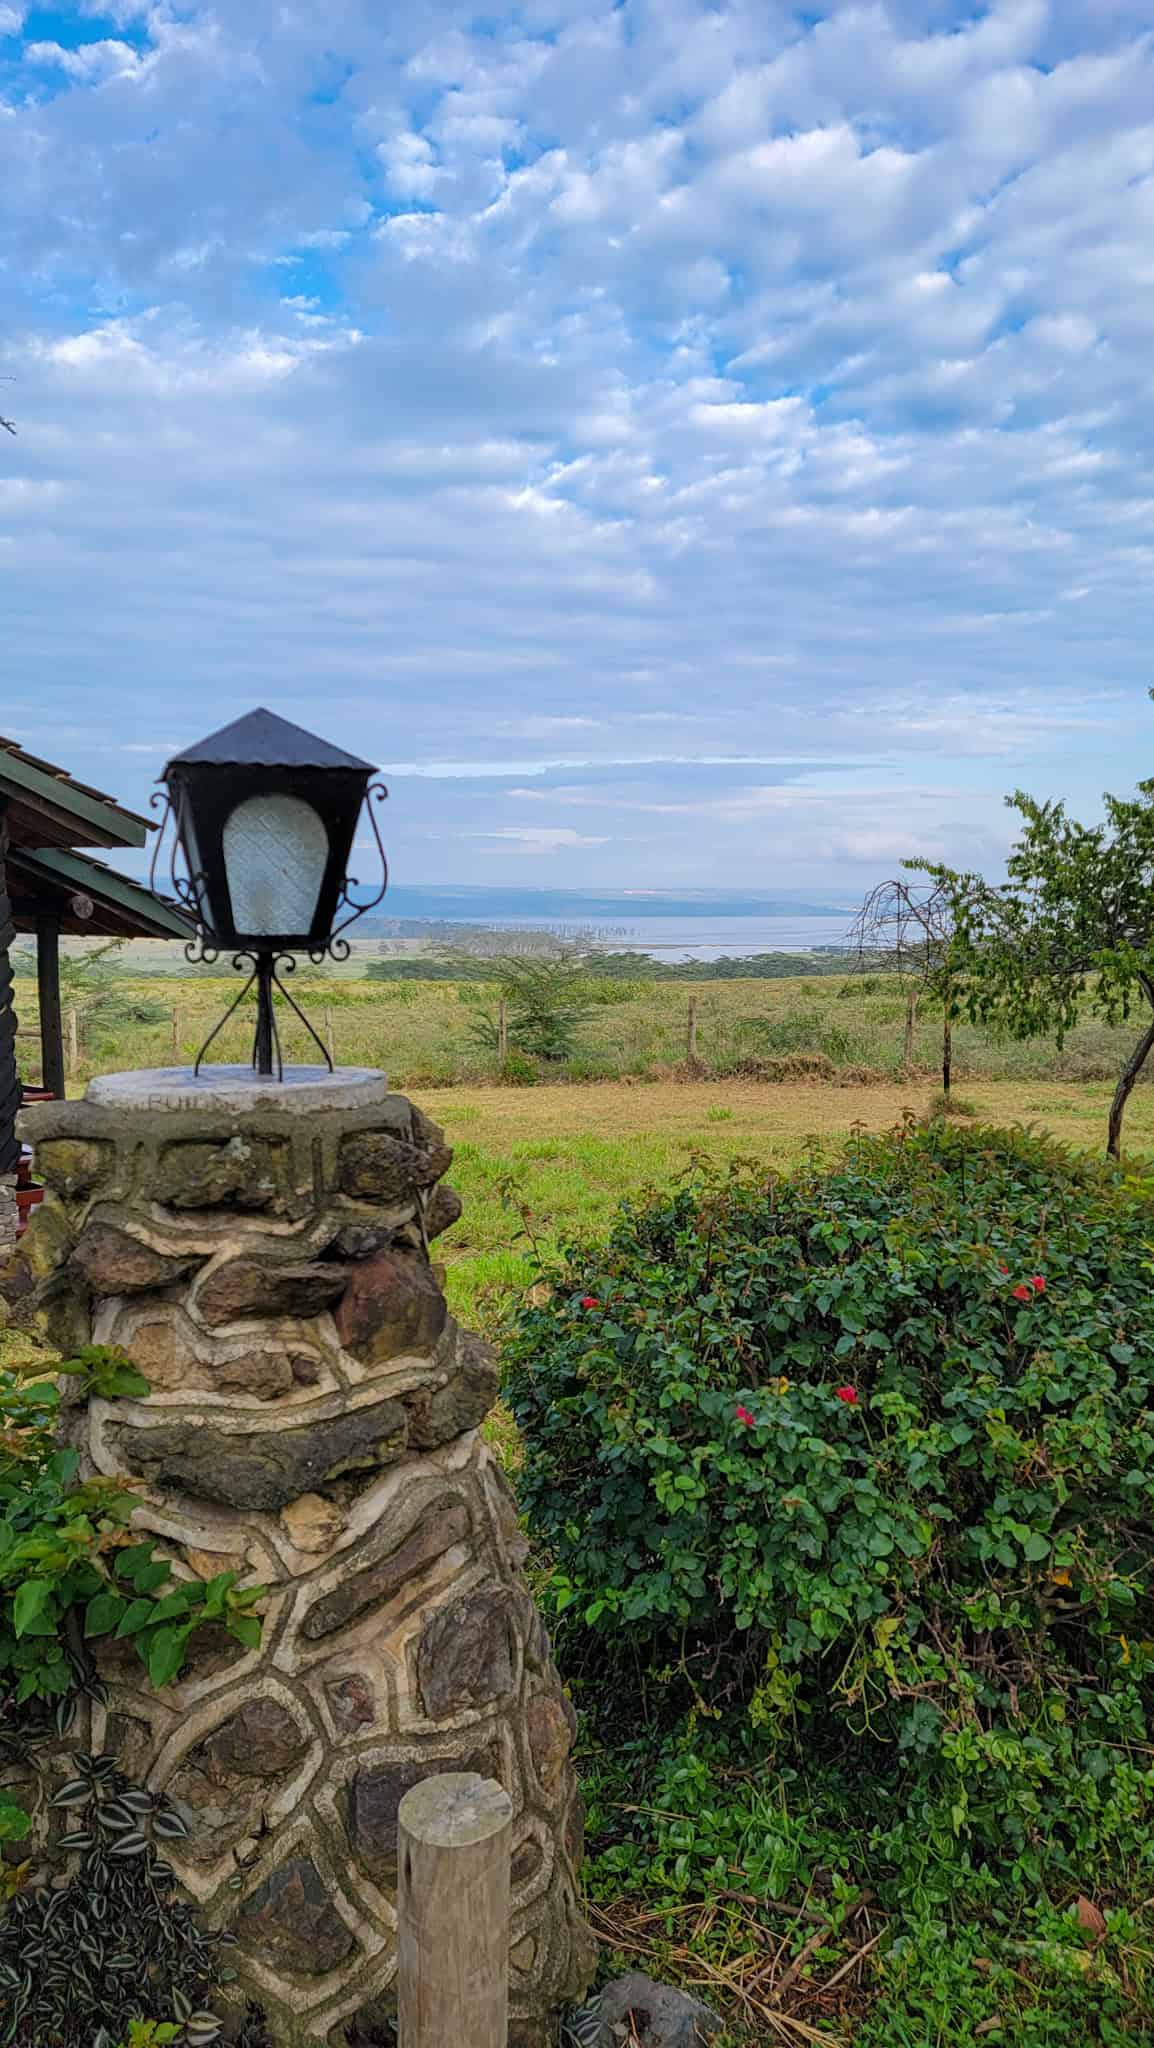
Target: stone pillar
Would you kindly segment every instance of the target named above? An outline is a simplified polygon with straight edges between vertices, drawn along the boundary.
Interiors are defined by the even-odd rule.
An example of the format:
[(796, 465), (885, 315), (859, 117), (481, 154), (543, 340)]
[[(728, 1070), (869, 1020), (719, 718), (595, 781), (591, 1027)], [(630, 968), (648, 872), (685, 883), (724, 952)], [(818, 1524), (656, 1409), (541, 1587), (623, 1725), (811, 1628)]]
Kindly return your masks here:
[(267, 1589), (259, 1650), (200, 1631), (181, 1679), (155, 1693), (128, 1645), (95, 1645), (109, 1697), (89, 1733), (132, 1777), (165, 1794), (192, 1830), (166, 1854), (208, 1923), (234, 1931), (242, 1988), (265, 2008), (277, 2044), (383, 2041), (394, 1973), (397, 1808), (406, 1790), (433, 1772), (468, 1769), (501, 1780), (514, 1802), (510, 2043), (544, 2048), (547, 2012), (584, 1991), (591, 1950), (574, 1898), (583, 1811), (568, 1760), (574, 1721), (520, 1568), (524, 1551), (511, 1490), (478, 1432), (497, 1388), (492, 1353), (449, 1317), (428, 1242), (459, 1216), (459, 1200), (441, 1181), (451, 1159), (439, 1129), (377, 1074), (299, 1070), (281, 1086), (223, 1069), (102, 1077), (80, 1103), (43, 1103), (24, 1112), (46, 1196), (4, 1277), (15, 1315), (66, 1348), (89, 1340), (122, 1346), (151, 1384), (148, 1399), (88, 1402), (68, 1424), (89, 1468), (141, 1482), (135, 1528), (156, 1538), (178, 1577), (232, 1571)]

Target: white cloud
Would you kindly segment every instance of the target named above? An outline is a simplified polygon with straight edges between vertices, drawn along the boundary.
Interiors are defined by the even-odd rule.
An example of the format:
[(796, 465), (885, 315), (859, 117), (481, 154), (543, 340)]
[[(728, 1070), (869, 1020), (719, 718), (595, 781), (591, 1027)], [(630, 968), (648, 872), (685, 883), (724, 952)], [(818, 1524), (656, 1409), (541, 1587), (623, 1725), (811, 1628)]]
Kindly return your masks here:
[[(1097, 788), (1131, 780), (1145, 698), (1154, 483), (1153, 41), (1143, 0), (991, 0), (834, 0), (810, 24), (783, 0), (519, 0), (490, 33), (453, 0), (400, 1), (387, 22), (364, 0), (331, 0), (323, 13), (251, 1), (84, 0), (92, 43), (35, 42), (0, 80), (0, 224), (8, 267), (4, 403), (21, 432), (0, 450), (7, 650), (49, 721), (130, 748), (154, 718), (222, 723), (239, 699), (268, 696), (401, 764), (393, 830), (466, 830), (488, 862), (517, 859), (526, 804), (597, 805), (608, 839), (554, 838), (557, 868), (675, 879), (707, 860), (723, 880), (801, 859), (820, 869), (890, 858), (894, 837), (998, 857), (997, 790), (1020, 781), (1089, 805)], [(813, 793), (813, 762), (874, 764), (868, 790)], [(624, 846), (619, 821), (649, 819), (653, 844)]]
[(33, 65), (59, 68), (77, 80), (94, 83), (135, 70), (140, 62), (138, 54), (130, 45), (116, 39), (105, 39), (67, 48), (49, 40), (28, 44), (25, 49), (25, 59)]

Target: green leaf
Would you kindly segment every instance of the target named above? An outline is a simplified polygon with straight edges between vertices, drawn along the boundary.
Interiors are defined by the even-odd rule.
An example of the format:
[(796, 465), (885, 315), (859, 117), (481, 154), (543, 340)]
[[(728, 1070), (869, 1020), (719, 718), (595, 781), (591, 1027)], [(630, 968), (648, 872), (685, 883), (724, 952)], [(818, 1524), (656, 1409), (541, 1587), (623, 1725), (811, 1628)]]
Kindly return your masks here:
[(154, 1619), (156, 1603), (152, 1599), (138, 1598), (130, 1602), (122, 1616), (116, 1631), (116, 1636), (119, 1641), (137, 1633)]
[(86, 1639), (107, 1634), (115, 1627), (125, 1610), (125, 1602), (121, 1596), (112, 1592), (103, 1592), (90, 1600), (85, 1613), (84, 1634)]
[(1029, 1535), (1023, 1547), (1024, 1555), (1027, 1561), (1034, 1562), (1039, 1562), (1049, 1557), (1052, 1545), (1049, 1539), (1040, 1532), (1035, 1531)]
[(139, 1646), (145, 1661), (151, 1683), (158, 1689), (171, 1681), (177, 1674), (183, 1664), (187, 1642), (193, 1624), (180, 1626), (169, 1626), (158, 1629)]
[(257, 1617), (249, 1615), (232, 1615), (226, 1625), (229, 1633), (238, 1641), (248, 1648), (259, 1648), (262, 1636), (261, 1623)]
[(34, 1578), (25, 1581), (17, 1591), (13, 1604), (13, 1625), (16, 1636), (21, 1637), (29, 1633), (34, 1627), (53, 1593), (52, 1583), (45, 1579)]

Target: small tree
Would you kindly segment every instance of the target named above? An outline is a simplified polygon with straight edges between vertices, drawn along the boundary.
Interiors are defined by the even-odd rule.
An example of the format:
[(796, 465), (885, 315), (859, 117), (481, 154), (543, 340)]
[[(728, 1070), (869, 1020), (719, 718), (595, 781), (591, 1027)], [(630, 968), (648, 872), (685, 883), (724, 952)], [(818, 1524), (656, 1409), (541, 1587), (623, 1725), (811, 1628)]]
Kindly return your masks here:
[(1020, 792), (1005, 800), (1024, 819), (1023, 831), (1007, 862), (1007, 882), (993, 886), (978, 875), (917, 862), (947, 896), (955, 926), (951, 955), (950, 1003), (954, 1014), (999, 1027), (1018, 1040), (1053, 1033), (1059, 1048), (1085, 1009), (1114, 1025), (1129, 1019), (1136, 1005), (1146, 1005), (1152, 1015), (1118, 1076), (1109, 1115), (1107, 1151), (1118, 1157), (1126, 1103), (1154, 1045), (1154, 779), (1148, 779), (1129, 800), (1105, 796), (1105, 822), (1088, 828), (1069, 817), (1062, 802), (1040, 803)]
[(472, 1033), (487, 1049), (504, 1053), (510, 1051), (556, 1063), (568, 1058), (575, 1049), (578, 1032), (589, 1015), (590, 1001), (586, 971), (580, 957), (563, 954), (554, 958), (511, 957), (487, 967), (485, 980), (498, 987), (499, 1010), (479, 1008)]
[(906, 1002), (903, 1063), (907, 1072), (913, 1065), (914, 1032), (919, 1004), (926, 992), (935, 992), (943, 996), (942, 1091), (949, 1095), (952, 1072), (952, 1034), (948, 984), (953, 921), (950, 893), (940, 881), (924, 886), (892, 878), (877, 885), (868, 895), (850, 930), (859, 970), (892, 974), (900, 979)]

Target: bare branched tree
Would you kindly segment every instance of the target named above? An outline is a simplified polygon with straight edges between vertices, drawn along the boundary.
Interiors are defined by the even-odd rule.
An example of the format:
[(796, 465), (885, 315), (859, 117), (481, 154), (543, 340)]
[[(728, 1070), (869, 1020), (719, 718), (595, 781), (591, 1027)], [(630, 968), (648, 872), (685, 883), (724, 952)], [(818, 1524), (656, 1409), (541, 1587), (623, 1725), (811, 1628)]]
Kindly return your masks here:
[(943, 1009), (942, 1090), (948, 1095), (951, 1087), (952, 1039), (949, 993), (946, 984), (953, 923), (949, 893), (942, 884), (923, 885), (892, 878), (877, 885), (869, 894), (849, 931), (859, 970), (899, 976), (906, 1000), (903, 1064), (908, 1073), (913, 1063), (914, 1033), (920, 1002), (929, 991), (941, 996)]

